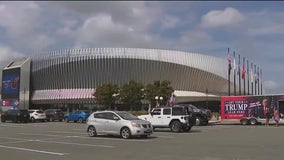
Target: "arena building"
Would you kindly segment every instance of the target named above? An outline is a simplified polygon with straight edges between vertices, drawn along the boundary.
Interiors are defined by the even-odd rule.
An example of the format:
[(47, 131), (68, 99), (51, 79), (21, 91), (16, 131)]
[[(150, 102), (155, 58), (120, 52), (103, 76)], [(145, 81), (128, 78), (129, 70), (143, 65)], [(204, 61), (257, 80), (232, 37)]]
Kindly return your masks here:
[[(55, 105), (90, 105), (94, 104), (95, 100), (92, 94), (97, 86), (107, 83), (117, 84), (121, 86), (127, 83), (131, 80), (141, 82), (145, 85), (158, 80), (169, 80), (174, 88), (178, 103), (193, 102), (208, 102), (219, 101), (221, 96), (228, 94), (228, 86), (227, 71), (228, 66), (226, 58), (219, 58), (201, 54), (186, 52), (168, 50), (152, 49), (126, 48), (87, 48), (85, 49), (73, 49), (42, 53), (38, 53), (28, 58), (14, 61), (9, 63), (3, 70), (2, 81), (2, 101), (11, 104), (11, 100), (18, 100), (18, 104), (26, 108), (32, 105), (47, 105), (51, 107)], [(4, 81), (17, 75), (20, 76), (20, 80), (24, 78), (24, 82), (19, 82), (19, 86), (18, 90), (3, 90), (4, 86)], [(20, 67), (20, 71), (8, 72), (6, 71)], [(18, 93), (14, 96), (6, 96), (5, 93)], [(30, 76), (30, 82), (26, 80), (25, 76)]]

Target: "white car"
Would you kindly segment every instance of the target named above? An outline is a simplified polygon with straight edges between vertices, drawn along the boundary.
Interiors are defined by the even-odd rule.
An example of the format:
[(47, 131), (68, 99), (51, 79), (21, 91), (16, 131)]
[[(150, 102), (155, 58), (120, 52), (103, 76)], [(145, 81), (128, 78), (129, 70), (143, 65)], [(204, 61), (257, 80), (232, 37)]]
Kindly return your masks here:
[(141, 115), (137, 117), (141, 119), (149, 121), (153, 126), (154, 130), (156, 128), (170, 128), (172, 132), (182, 132), (182, 131), (186, 132), (190, 131), (192, 127), (194, 124), (195, 118), (188, 111), (184, 106), (180, 106), (176, 105), (172, 107), (166, 107), (154, 108), (150, 113), (146, 115)]
[(41, 110), (29, 110), (30, 115), (30, 119), (32, 122), (39, 121), (37, 120), (44, 122), (46, 119), (46, 114)]
[(114, 135), (120, 135), (122, 138), (127, 139), (133, 136), (138, 136), (146, 138), (148, 136), (153, 133), (153, 128), (150, 122), (143, 120), (142, 120), (135, 116), (125, 111), (99, 111), (93, 113), (88, 117), (87, 122), (87, 130), (88, 134), (92, 137), (97, 136), (97, 134)]

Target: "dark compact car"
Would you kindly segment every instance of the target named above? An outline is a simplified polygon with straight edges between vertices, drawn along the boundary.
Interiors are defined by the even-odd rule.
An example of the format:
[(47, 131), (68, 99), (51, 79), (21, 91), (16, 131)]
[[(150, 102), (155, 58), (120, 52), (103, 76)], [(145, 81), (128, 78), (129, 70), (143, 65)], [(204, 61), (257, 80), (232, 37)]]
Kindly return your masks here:
[(201, 108), (199, 108), (193, 105), (189, 104), (183, 104), (184, 107), (185, 105), (188, 109), (190, 113), (191, 111), (196, 120), (195, 124), (196, 126), (207, 125), (208, 123), (211, 118), (211, 111), (207, 109)]
[(63, 121), (64, 119), (64, 114), (62, 110), (60, 109), (49, 109), (45, 110), (45, 112), (47, 121), (48, 121), (52, 122), (56, 120), (60, 121)]
[(28, 110), (22, 109), (11, 109), (7, 111), (3, 113), (2, 112), (1, 118), (1, 122), (11, 121), (15, 123), (18, 122), (23, 122), (27, 123), (28, 122), (30, 118), (30, 114)]

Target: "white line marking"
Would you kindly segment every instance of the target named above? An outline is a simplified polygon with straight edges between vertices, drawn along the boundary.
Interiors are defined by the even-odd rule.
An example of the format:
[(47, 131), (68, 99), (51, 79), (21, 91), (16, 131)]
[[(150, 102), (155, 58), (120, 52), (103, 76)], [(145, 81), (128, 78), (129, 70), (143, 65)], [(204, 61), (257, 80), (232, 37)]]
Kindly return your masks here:
[(0, 139), (6, 139), (19, 140), (26, 140), (27, 141), (31, 139), (28, 139), (19, 138), (7, 137), (0, 137)]
[(29, 141), (15, 141), (11, 142), (3, 142), (0, 144), (9, 144), (16, 143), (20, 143), (31, 142)]
[(63, 153), (51, 152), (39, 150), (36, 150), (25, 148), (12, 147), (0, 145), (0, 148), (3, 148), (12, 149), (24, 151), (33, 152), (47, 154), (56, 155), (63, 156), (66, 154)]
[(41, 134), (37, 134), (23, 133), (18, 133), (16, 134), (26, 135), (35, 136), (39, 136), (52, 137), (60, 137), (64, 138), (66, 136), (60, 135), (53, 135)]
[[(55, 135), (41, 134), (37, 134), (21, 133), (17, 133), (20, 134), (25, 135), (38, 136), (36, 135), (42, 136), (46, 136), (62, 138), (79, 138), (92, 139), (96, 139), (100, 140), (100, 139), (104, 140), (119, 141), (131, 141), (144, 142), (148, 142), (151, 140), (140, 139), (142, 140), (136, 139), (138, 140), (132, 139), (127, 139), (115, 138), (99, 137), (89, 137), (85, 136), (87, 137), (72, 135), (66, 135), (68, 136), (60, 135)], [(160, 137), (166, 138), (174, 138), (172, 137), (166, 136), (162, 136)], [(52, 132), (61, 133), (63, 132), (52, 131), (48, 131), (46, 132)], [(76, 133), (78, 134), (87, 135), (87, 133)], [(75, 133), (73, 132), (66, 132), (69, 133)], [(64, 131), (63, 133), (65, 133)], [(159, 137), (161, 136), (157, 136)], [(47, 138), (46, 140), (48, 140)]]
[(96, 147), (111, 148), (115, 148), (115, 146), (101, 145), (97, 145), (87, 144), (77, 143), (65, 142), (51, 141), (44, 141), (40, 140), (40, 142), (51, 143), (65, 144), (72, 145), (85, 146)]
[(115, 138), (109, 138), (105, 137), (107, 138), (103, 137), (89, 137), (75, 136), (67, 136), (70, 137), (78, 138), (87, 139), (94, 139), (103, 140), (118, 141), (129, 141), (144, 142), (148, 142), (151, 140), (144, 140), (142, 139), (143, 140), (136, 139), (138, 140), (133, 139), (129, 139)]
[(64, 133), (75, 134), (79, 134), (86, 135), (86, 133), (78, 132), (70, 132), (56, 131), (47, 131), (45, 132), (56, 133)]

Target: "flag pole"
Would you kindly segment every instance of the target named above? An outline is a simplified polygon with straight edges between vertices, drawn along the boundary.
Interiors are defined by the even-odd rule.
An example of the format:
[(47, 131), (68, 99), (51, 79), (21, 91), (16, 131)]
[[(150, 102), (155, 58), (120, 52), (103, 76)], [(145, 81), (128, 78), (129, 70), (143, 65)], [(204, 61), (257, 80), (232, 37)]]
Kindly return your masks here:
[(234, 80), (234, 94), (236, 97), (236, 68), (235, 55), (235, 50), (233, 53), (234, 58), (233, 62), (233, 66)]
[(256, 65), (254, 65), (254, 73), (255, 79), (254, 77), (255, 85), (255, 95), (257, 95), (257, 90), (256, 87), (257, 89), (257, 85), (256, 82), (257, 84), (257, 80), (256, 77), (257, 79), (256, 74)]
[(249, 89), (250, 89), (249, 82), (249, 78), (250, 80), (249, 75), (249, 61), (247, 59), (247, 78), (248, 88), (247, 86), (248, 90), (248, 96), (250, 94)]
[(231, 61), (229, 51), (229, 47), (228, 49), (228, 96), (230, 96), (230, 79), (231, 65)]
[(253, 87), (254, 76), (253, 75), (253, 63), (251, 61), (251, 94), (253, 95), (254, 94)]
[(263, 79), (262, 74), (262, 69), (260, 69), (260, 73), (261, 81), (261, 96), (263, 94), (262, 89), (262, 84), (263, 80), (261, 79)]
[(238, 64), (238, 69), (239, 83), (239, 95), (241, 95), (241, 79), (240, 66), (240, 54), (238, 54), (239, 61)]
[(245, 84), (246, 86), (245, 81), (245, 76), (246, 72), (245, 67), (245, 59), (243, 56), (243, 61), (242, 72), (242, 76), (244, 84), (244, 95), (246, 95), (246, 89)]
[(258, 96), (260, 93), (260, 86), (259, 82), (260, 84), (259, 80), (260, 82), (259, 77), (260, 73), (259, 72), (259, 65), (257, 68), (257, 73), (258, 79), (257, 77), (258, 85), (257, 83), (258, 87)]

